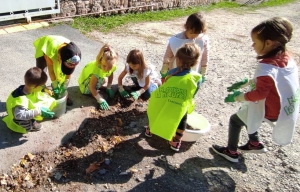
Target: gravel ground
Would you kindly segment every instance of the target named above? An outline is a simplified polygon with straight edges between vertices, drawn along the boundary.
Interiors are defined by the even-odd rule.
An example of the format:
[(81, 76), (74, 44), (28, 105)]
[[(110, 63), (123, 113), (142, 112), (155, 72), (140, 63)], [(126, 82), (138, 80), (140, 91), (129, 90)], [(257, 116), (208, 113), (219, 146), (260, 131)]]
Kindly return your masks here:
[[(173, 164), (180, 165), (182, 170), (187, 169), (187, 166), (195, 166), (189, 168), (191, 172), (182, 174), (189, 178), (182, 183), (183, 187), (195, 184), (195, 188), (189, 188), (195, 190), (203, 183), (208, 182), (207, 190), (213, 191), (300, 191), (299, 180), (300, 176), (299, 155), (299, 132), (299, 122), (298, 122), (292, 145), (282, 147), (275, 144), (271, 139), (271, 128), (266, 124), (261, 131), (261, 138), (270, 152), (261, 155), (251, 154), (245, 154), (239, 165), (232, 164), (214, 154), (210, 148), (212, 144), (227, 144), (228, 123), (230, 115), (236, 112), (241, 104), (236, 103), (226, 104), (223, 100), (227, 94), (226, 87), (243, 78), (252, 76), (256, 65), (255, 54), (251, 46), (250, 32), (253, 27), (263, 20), (276, 16), (287, 17), (294, 25), (294, 35), (289, 45), (290, 50), (295, 53), (295, 57), (299, 63), (300, 43), (300, 1), (294, 3), (279, 7), (266, 8), (255, 11), (242, 11), (234, 13), (224, 10), (217, 10), (207, 13), (208, 33), (211, 45), (210, 60), (207, 76), (207, 80), (196, 97), (197, 104), (196, 111), (204, 115), (212, 125), (211, 131), (203, 136), (203, 138), (193, 145), (189, 150), (165, 157)], [(182, 18), (171, 21), (145, 23), (132, 25), (121, 28), (118, 32), (106, 34), (95, 32), (88, 34), (92, 37), (104, 43), (108, 42), (117, 49), (121, 56), (125, 58), (127, 53), (134, 48), (141, 49), (148, 61), (156, 65), (159, 71), (162, 64), (162, 60), (169, 36), (183, 30), (183, 25), (186, 18)], [(156, 178), (157, 183), (167, 181), (169, 176), (159, 174)], [(245, 130), (241, 138), (241, 145), (247, 141), (247, 135)], [(134, 184), (128, 182), (124, 190), (129, 190)], [(205, 180), (194, 180), (199, 173)], [(134, 166), (138, 166), (147, 160), (146, 156), (139, 164)], [(135, 189), (146, 189), (136, 186)], [(199, 191), (204, 191), (200, 186)], [(119, 63), (122, 68), (123, 63)]]
[[(95, 120), (88, 121), (84, 129), (78, 131), (70, 142), (74, 142), (73, 146), (78, 148), (77, 152), (86, 151), (89, 155), (75, 161), (61, 163), (60, 166), (71, 166), (74, 170), (60, 174), (61, 179), (55, 180), (55, 176), (48, 180), (51, 186), (41, 186), (30, 191), (146, 191), (278, 191), (300, 191), (299, 180), (300, 176), (299, 155), (300, 134), (298, 121), (292, 145), (282, 147), (275, 144), (271, 139), (271, 128), (266, 124), (261, 131), (261, 139), (269, 150), (266, 154), (244, 154), (239, 163), (234, 164), (213, 153), (210, 148), (212, 144), (221, 144), (225, 145), (227, 141), (228, 123), (230, 115), (236, 112), (241, 104), (236, 103), (228, 104), (223, 102), (227, 94), (226, 87), (238, 80), (252, 76), (256, 65), (254, 52), (251, 47), (250, 30), (261, 21), (270, 17), (277, 16), (288, 17), (294, 24), (294, 37), (289, 45), (291, 50), (295, 53), (295, 57), (299, 62), (300, 44), (299, 40), (300, 32), (300, 2), (298, 1), (293, 4), (247, 12), (240, 11), (235, 13), (223, 10), (217, 10), (207, 13), (208, 32), (211, 44), (211, 53), (209, 66), (207, 74), (207, 79), (196, 96), (196, 110), (208, 119), (212, 126), (210, 131), (202, 136), (198, 142), (192, 143), (184, 142), (179, 153), (172, 152), (165, 141), (157, 137), (146, 139), (143, 135), (143, 126), (147, 124), (145, 112), (148, 103), (142, 102), (131, 107), (135, 108), (140, 107), (139, 116), (132, 120), (132, 113), (128, 112), (127, 126), (123, 126), (123, 131), (116, 127), (124, 141), (102, 156), (110, 159), (110, 165), (103, 165), (88, 178), (84, 172), (78, 172), (78, 163), (82, 162), (86, 163), (94, 161), (96, 155), (93, 151), (93, 144), (98, 138), (82, 138), (85, 148), (79, 145), (80, 133), (98, 131), (94, 128), (101, 125), (100, 116)], [(142, 50), (146, 59), (157, 66), (159, 71), (169, 36), (183, 30), (183, 25), (186, 18), (181, 18), (172, 21), (144, 23), (126, 26), (107, 34), (96, 32), (89, 33), (88, 36), (104, 43), (109, 43), (118, 51), (121, 58), (118, 66), (123, 68), (126, 55), (134, 47)], [(43, 167), (52, 156), (55, 160), (60, 153), (70, 155), (64, 152), (69, 149), (64, 147), (51, 153), (37, 155), (41, 159), (46, 159), (40, 163)], [(241, 145), (247, 141), (247, 135), (244, 129), (241, 138)], [(108, 129), (100, 131), (113, 132)], [(105, 134), (101, 139), (105, 140)]]

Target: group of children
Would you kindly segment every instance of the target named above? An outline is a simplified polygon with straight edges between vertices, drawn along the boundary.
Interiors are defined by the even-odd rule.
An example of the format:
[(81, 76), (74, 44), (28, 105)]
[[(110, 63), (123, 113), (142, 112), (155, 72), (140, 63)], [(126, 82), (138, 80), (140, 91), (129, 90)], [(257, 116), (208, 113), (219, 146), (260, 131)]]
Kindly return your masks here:
[[(299, 94), (298, 71), (296, 63), (286, 49), (286, 44), (291, 40), (293, 29), (292, 24), (284, 18), (276, 17), (262, 22), (251, 30), (252, 46), (257, 54), (258, 64), (253, 78), (238, 82), (227, 88), (230, 94), (225, 98), (225, 102), (243, 102), (242, 106), (238, 112), (230, 117), (228, 146), (224, 147), (213, 145), (212, 149), (218, 154), (232, 162), (238, 162), (239, 154), (238, 149), (245, 152), (266, 152), (265, 148), (258, 138), (258, 130), (263, 121), (276, 122), (273, 133), (273, 140), (282, 145), (291, 143), (299, 110)], [(169, 141), (171, 149), (179, 151), (181, 144), (181, 138), (187, 125), (187, 114), (193, 112), (195, 104), (193, 99), (200, 86), (205, 80), (206, 69), (209, 59), (209, 39), (206, 33), (206, 22), (202, 13), (194, 13), (188, 17), (184, 26), (184, 31), (171, 37), (164, 56), (160, 79), (156, 73), (153, 65), (147, 64), (141, 51), (137, 49), (131, 50), (127, 56), (125, 68), (118, 77), (118, 90), (122, 98), (133, 97), (136, 101), (140, 96), (149, 101), (147, 112), (149, 123), (145, 131), (145, 136), (150, 137), (155, 134)], [(39, 130), (42, 126), (36, 122), (44, 118), (54, 118), (51, 110), (55, 105), (55, 99), (46, 95), (41, 91), (47, 80), (47, 75), (43, 70), (48, 67), (54, 93), (59, 94), (67, 89), (71, 75), (81, 58), (81, 53), (78, 47), (67, 39), (56, 36), (44, 36), (35, 41), (37, 66), (28, 70), (25, 75), (25, 83), (10, 94), (6, 104), (8, 115), (3, 119), (9, 128), (14, 131), (22, 133)], [(118, 61), (118, 53), (106, 43), (100, 50), (95, 60), (87, 64), (83, 69), (78, 80), (80, 90), (82, 94), (91, 94), (97, 101), (101, 110), (108, 110), (109, 106), (105, 99), (98, 93), (98, 89), (106, 83), (106, 92), (110, 99), (116, 95), (111, 88)], [(249, 134), (249, 140), (246, 145), (238, 147), (239, 137), (242, 126), (246, 126)], [(135, 86), (130, 93), (123, 88), (122, 81), (126, 74), (130, 77)], [(249, 85), (249, 92), (243, 93), (237, 90)], [(70, 96), (67, 104), (72, 104)]]

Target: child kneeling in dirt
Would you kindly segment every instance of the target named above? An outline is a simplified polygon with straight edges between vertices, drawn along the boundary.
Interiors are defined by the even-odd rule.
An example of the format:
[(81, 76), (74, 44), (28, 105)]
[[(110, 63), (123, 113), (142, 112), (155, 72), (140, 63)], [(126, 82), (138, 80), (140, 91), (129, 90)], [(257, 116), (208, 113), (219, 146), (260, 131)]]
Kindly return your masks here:
[(39, 68), (33, 67), (26, 71), (24, 78), (25, 80), (25, 85), (21, 85), (10, 94), (6, 102), (6, 107), (8, 115), (2, 119), (6, 123), (7, 127), (13, 131), (20, 133), (26, 133), (29, 131), (39, 131), (42, 127), (41, 123), (36, 122), (44, 119), (42, 118), (53, 118), (55, 113), (50, 111), (56, 106), (56, 100), (50, 96), (40, 91), (44, 88), (44, 87), (48, 77), (46, 73)]
[[(111, 87), (113, 79), (114, 74), (113, 74), (116, 69), (118, 58), (118, 53), (107, 44), (105, 44), (100, 50), (96, 58), (96, 60), (92, 61), (85, 66), (82, 71), (78, 80), (80, 90), (82, 94), (91, 94), (97, 101), (99, 103), (100, 109), (105, 110), (109, 110), (109, 106), (105, 99), (101, 97), (97, 90), (107, 82), (106, 92), (110, 98), (114, 98), (114, 93)], [(108, 77), (108, 80), (105, 79)]]
[(146, 127), (145, 136), (152, 137), (152, 133), (157, 135), (169, 141), (172, 150), (179, 151), (181, 144), (181, 139), (186, 128), (187, 114), (192, 112), (194, 108), (194, 103), (193, 99), (201, 83), (203, 82), (202, 75), (190, 68), (198, 64), (200, 56), (200, 48), (194, 43), (187, 43), (178, 49), (175, 56), (177, 68), (175, 68), (169, 71), (165, 81), (157, 90), (153, 92), (149, 101), (147, 112), (149, 123), (149, 127)]
[(129, 51), (126, 62), (128, 63), (125, 67), (125, 68), (119, 76), (118, 79), (118, 88), (121, 96), (125, 98), (129, 98), (130, 96), (128, 92), (124, 90), (122, 83), (123, 78), (124, 78), (127, 73), (129, 74), (131, 79), (135, 85), (136, 87), (131, 88), (134, 90), (130, 93), (132, 97), (136, 100), (141, 96), (144, 100), (148, 100), (150, 98), (150, 94), (155, 90), (161, 85), (161, 82), (159, 78), (157, 73), (155, 72), (155, 68), (152, 64), (147, 65), (144, 59), (144, 57), (141, 51), (136, 49)]

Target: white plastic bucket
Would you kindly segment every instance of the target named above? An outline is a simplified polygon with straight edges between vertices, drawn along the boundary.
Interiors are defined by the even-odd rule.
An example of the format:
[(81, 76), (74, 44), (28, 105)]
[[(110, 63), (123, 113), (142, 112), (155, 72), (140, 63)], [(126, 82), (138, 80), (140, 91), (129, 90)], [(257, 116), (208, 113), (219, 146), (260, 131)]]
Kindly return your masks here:
[(58, 118), (64, 114), (66, 113), (67, 96), (68, 94), (66, 90), (61, 98), (56, 100), (56, 106), (54, 107), (52, 111), (55, 113), (54, 117), (57, 118)]
[(187, 124), (193, 128), (193, 130), (191, 129), (185, 129), (184, 133), (183, 134), (182, 141), (191, 142), (196, 142), (201, 136), (201, 134), (205, 133), (210, 130), (211, 126), (207, 119), (200, 114), (199, 114), (196, 112), (192, 112), (192, 113), (187, 115)]

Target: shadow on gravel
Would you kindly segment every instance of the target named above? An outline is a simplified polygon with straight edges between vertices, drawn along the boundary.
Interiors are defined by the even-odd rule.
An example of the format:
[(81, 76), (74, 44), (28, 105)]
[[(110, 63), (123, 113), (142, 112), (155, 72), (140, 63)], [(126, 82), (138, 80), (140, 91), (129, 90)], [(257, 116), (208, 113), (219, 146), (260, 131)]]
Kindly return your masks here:
[(187, 191), (223, 191), (235, 191), (236, 185), (235, 181), (223, 170), (209, 170), (210, 166), (205, 166), (211, 164), (211, 160), (201, 158), (197, 157), (192, 158), (188, 159), (180, 165), (180, 169), (173, 170), (168, 167), (170, 166), (166, 161), (156, 160), (155, 165), (160, 167), (165, 170), (165, 174), (160, 177), (155, 177), (155, 169), (150, 170), (146, 177), (147, 182), (143, 182), (130, 190), (130, 192), (137, 191)]
[(3, 149), (18, 146), (23, 144), (27, 142), (28, 140), (26, 135), (21, 134), (11, 131), (2, 120), (2, 118), (1, 117), (0, 124), (0, 149)]
[(229, 168), (237, 170), (243, 173), (246, 173), (247, 171), (247, 166), (246, 166), (244, 157), (241, 155), (238, 163), (234, 163), (230, 162), (214, 152), (211, 148), (209, 148), (209, 152), (214, 156), (214, 165), (221, 167), (229, 167)]

